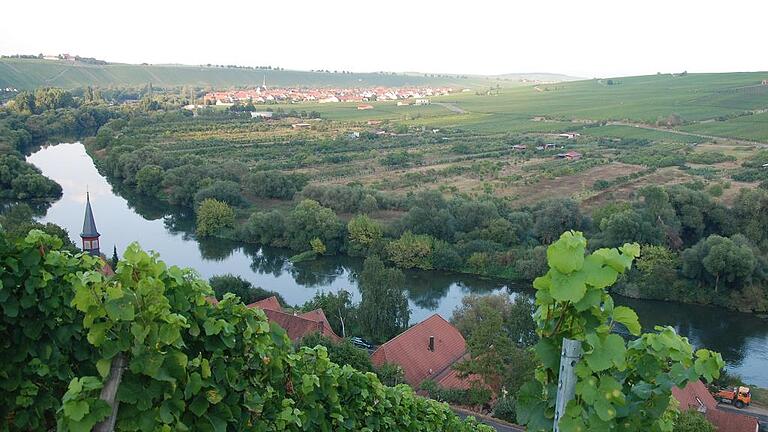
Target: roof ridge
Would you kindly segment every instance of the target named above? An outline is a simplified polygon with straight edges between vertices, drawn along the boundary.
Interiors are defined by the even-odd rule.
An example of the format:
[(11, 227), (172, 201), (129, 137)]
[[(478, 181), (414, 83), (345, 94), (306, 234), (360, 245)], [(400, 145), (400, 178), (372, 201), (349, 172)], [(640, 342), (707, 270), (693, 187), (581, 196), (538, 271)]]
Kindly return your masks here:
[(450, 324), (447, 320), (445, 320), (440, 314), (436, 313), (426, 319), (403, 331), (391, 339), (379, 346), (374, 353), (380, 350), (390, 343), (393, 342), (411, 330), (421, 325), (434, 318), (434, 317), (438, 317), (447, 323)]

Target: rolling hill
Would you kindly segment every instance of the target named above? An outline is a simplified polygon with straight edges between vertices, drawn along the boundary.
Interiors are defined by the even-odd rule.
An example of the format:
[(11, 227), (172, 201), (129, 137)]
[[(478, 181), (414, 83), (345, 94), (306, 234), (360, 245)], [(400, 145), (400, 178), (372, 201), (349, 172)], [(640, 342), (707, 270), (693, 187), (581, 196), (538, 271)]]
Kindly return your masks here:
[(534, 79), (544, 75), (555, 80), (564, 76), (552, 74), (512, 74), (496, 77), (421, 74), (417, 73), (333, 73), (285, 70), (275, 70), (183, 65), (141, 65), (114, 63), (105, 65), (37, 59), (0, 58), (0, 87), (12, 87), (20, 89), (31, 89), (41, 86), (52, 86), (64, 88), (74, 88), (88, 86), (140, 86), (149, 83), (158, 87), (191, 86), (221, 88), (260, 85), (265, 77), (269, 86), (304, 86), (311, 87), (334, 86), (422, 86), (483, 87), (494, 85), (500, 79), (504, 81), (502, 85), (508, 86), (523, 78)]

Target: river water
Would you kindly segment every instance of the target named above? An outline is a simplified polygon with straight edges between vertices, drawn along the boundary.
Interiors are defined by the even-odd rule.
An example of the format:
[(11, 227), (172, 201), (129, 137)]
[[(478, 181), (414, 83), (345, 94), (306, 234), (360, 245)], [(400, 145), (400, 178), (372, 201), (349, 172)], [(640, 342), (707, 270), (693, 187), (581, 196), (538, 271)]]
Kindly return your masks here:
[[(360, 260), (346, 257), (330, 257), (294, 265), (288, 261), (289, 251), (215, 239), (198, 241), (194, 236), (190, 218), (164, 207), (117, 192), (97, 170), (81, 143), (66, 143), (41, 148), (28, 157), (28, 161), (63, 187), (63, 197), (52, 205), (40, 220), (55, 223), (67, 229), (75, 244), (80, 244), (79, 236), (83, 221), (86, 191), (90, 192), (91, 202), (97, 227), (101, 235), (102, 253), (111, 258), (113, 246), (121, 253), (130, 242), (137, 241), (144, 249), (157, 251), (167, 264), (195, 268), (203, 278), (228, 273), (238, 275), (263, 288), (279, 292), (290, 304), (301, 305), (319, 291), (349, 290), (359, 302), (356, 275), (362, 267)], [(768, 388), (768, 322), (755, 316), (710, 307), (618, 298), (616, 303), (631, 306), (638, 312), (644, 329), (651, 329), (655, 325), (672, 325), (694, 344), (721, 352), (730, 370), (740, 375), (748, 382)], [(529, 289), (502, 281), (442, 272), (407, 271), (406, 276), (412, 323), (418, 322), (437, 312), (447, 318), (469, 293), (520, 292)]]

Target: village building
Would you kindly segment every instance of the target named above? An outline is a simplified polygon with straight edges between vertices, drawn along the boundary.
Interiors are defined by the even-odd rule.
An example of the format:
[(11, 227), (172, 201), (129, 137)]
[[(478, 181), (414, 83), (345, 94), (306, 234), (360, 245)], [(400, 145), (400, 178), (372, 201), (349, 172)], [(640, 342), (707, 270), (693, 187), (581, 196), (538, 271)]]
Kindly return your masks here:
[(265, 314), (270, 322), (274, 322), (285, 330), (289, 338), (295, 342), (313, 333), (318, 333), (330, 339), (335, 342), (340, 342), (341, 338), (334, 332), (327, 318), (322, 309), (316, 309), (312, 311), (300, 314), (291, 312), (284, 310), (275, 296), (270, 297), (247, 305), (248, 308), (257, 308), (262, 310)]
[(578, 133), (572, 132), (567, 132), (565, 133), (561, 133), (557, 135), (560, 137), (561, 137), (569, 139), (574, 139), (577, 137), (582, 136)]
[(758, 432), (759, 428), (759, 424), (757, 419), (748, 415), (728, 411), (720, 409), (717, 403), (702, 381), (699, 380), (691, 382), (684, 388), (673, 387), (672, 390), (673, 397), (679, 402), (681, 411), (690, 410), (695, 410), (702, 413), (712, 424), (716, 426), (718, 432)]
[(361, 104), (363, 105), (358, 105), (357, 108), (359, 110), (370, 110), (374, 109), (374, 106), (369, 104)]
[(465, 339), (457, 329), (439, 315), (435, 314), (405, 331), (382, 345), (372, 354), (371, 360), (375, 367), (380, 367), (387, 363), (399, 365), (403, 369), (405, 382), (417, 390), (422, 382), (426, 380), (434, 380), (439, 387), (449, 389), (468, 389), (474, 381), (481, 382), (479, 377), (460, 378), (453, 367), (458, 362), (468, 357)]
[(271, 111), (253, 111), (249, 114), (251, 114), (251, 118), (272, 118), (273, 116), (273, 112)]
[(307, 123), (296, 123), (291, 125), (295, 129), (301, 129), (310, 128), (311, 126), (311, 124)]
[(560, 158), (573, 161), (580, 160), (582, 156), (582, 154), (574, 151), (568, 151), (570, 152), (562, 153), (558, 154), (557, 157)]
[(517, 151), (523, 151), (527, 149), (527, 147), (526, 145), (516, 144), (518, 145), (513, 145), (512, 148), (513, 149)]
[(430, 100), (429, 99), (425, 99), (421, 98), (415, 100), (415, 105), (420, 106), (428, 105), (430, 104)]

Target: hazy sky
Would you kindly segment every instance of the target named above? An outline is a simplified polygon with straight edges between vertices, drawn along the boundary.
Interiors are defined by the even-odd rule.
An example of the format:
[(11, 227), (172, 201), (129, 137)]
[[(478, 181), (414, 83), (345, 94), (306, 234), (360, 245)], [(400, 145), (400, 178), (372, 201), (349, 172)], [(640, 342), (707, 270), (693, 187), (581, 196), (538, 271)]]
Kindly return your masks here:
[(597, 0), (545, 1), (452, 1), (390, 0), (325, 1), (257, 0), (244, 1), (86, 0), (4, 0), (0, 6), (0, 53), (70, 53), (118, 62), (155, 63), (273, 65), (291, 69), (317, 69), (367, 71), (407, 71), (494, 74), (516, 72), (556, 72), (584, 77), (644, 74), (687, 70), (691, 72), (768, 70), (767, 0), (692, 1), (684, 0), (601, 1)]

